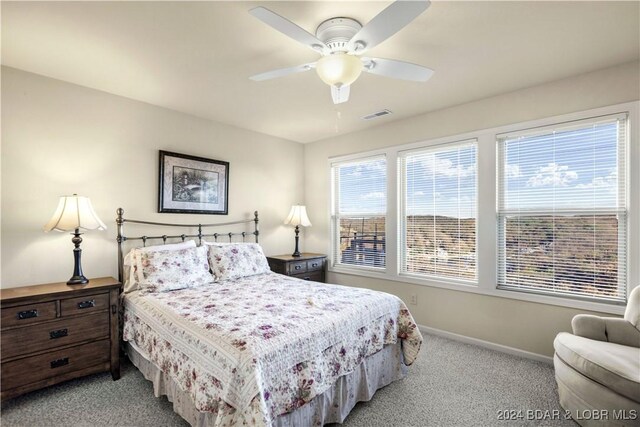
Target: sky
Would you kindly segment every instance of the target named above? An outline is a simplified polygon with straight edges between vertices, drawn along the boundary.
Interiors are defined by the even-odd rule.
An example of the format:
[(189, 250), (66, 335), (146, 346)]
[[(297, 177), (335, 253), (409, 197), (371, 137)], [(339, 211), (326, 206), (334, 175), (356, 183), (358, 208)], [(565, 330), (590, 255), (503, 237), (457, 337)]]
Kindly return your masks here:
[(578, 209), (615, 208), (618, 202), (617, 189), (618, 185), (617, 162), (617, 124), (614, 122), (567, 131), (505, 141), (505, 155), (507, 165), (503, 178), (507, 194), (502, 205), (507, 209), (533, 209), (553, 206), (557, 209)]
[[(574, 209), (615, 208), (618, 203), (617, 148), (618, 126), (615, 121), (558, 132), (550, 132), (510, 139), (501, 142), (506, 162), (502, 175), (502, 185), (505, 190), (501, 206), (508, 210)], [(468, 144), (449, 147), (438, 152), (428, 151), (410, 153), (406, 158), (406, 207), (408, 215), (440, 215), (461, 218), (475, 217), (477, 204), (476, 185), (476, 147)], [(344, 214), (356, 213), (377, 215), (386, 213), (386, 159), (378, 159), (351, 163), (340, 167), (340, 211)]]

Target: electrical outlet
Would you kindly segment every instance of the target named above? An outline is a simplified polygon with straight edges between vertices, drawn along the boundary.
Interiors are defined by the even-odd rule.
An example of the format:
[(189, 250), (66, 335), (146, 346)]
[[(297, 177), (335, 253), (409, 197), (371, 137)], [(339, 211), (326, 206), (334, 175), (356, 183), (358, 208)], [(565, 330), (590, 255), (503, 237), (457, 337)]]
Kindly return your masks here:
[(410, 297), (410, 304), (413, 305), (417, 305), (417, 295), (413, 294)]

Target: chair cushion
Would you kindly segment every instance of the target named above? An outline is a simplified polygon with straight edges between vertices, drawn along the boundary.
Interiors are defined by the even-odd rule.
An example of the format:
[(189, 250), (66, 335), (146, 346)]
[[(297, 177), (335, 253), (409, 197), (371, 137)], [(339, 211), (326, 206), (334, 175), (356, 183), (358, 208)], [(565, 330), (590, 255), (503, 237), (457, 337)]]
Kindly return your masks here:
[(640, 348), (631, 347), (613, 343), (594, 340), (563, 332), (559, 334), (554, 341), (554, 347), (557, 355), (566, 363), (585, 376), (622, 395), (640, 403)]
[(635, 287), (629, 296), (624, 318), (626, 320), (635, 326), (640, 331), (640, 286)]

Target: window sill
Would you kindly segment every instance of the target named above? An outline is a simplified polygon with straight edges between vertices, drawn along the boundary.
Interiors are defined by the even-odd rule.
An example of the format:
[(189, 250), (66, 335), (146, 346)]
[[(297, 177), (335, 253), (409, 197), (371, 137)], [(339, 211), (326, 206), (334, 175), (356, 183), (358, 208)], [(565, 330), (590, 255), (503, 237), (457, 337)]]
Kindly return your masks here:
[(368, 277), (384, 280), (422, 286), (438, 288), (462, 292), (468, 292), (488, 296), (536, 303), (556, 306), (574, 309), (585, 310), (608, 314), (619, 315), (623, 315), (625, 309), (624, 305), (620, 305), (582, 300), (564, 297), (521, 292), (491, 288), (485, 288), (471, 282), (465, 281), (434, 280), (398, 275), (393, 275), (383, 271), (373, 271), (355, 268), (349, 268), (341, 266), (333, 266), (328, 268), (328, 271), (332, 273)]
[(351, 275), (370, 277), (387, 280), (388, 278), (388, 274), (385, 268), (372, 268), (352, 266), (340, 265), (334, 266), (328, 266), (328, 272)]

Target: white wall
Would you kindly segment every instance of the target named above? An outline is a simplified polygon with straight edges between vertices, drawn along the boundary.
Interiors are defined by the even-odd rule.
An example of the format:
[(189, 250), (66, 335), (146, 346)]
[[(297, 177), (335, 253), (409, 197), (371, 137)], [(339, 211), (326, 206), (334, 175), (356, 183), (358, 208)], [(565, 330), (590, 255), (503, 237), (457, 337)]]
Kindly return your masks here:
[[(422, 141), (600, 107), (640, 99), (639, 62), (634, 62), (454, 107), (379, 126), (362, 131), (305, 145), (306, 201), (310, 216), (314, 219), (314, 226), (307, 230), (305, 241), (307, 250), (328, 253), (330, 248), (329, 181), (328, 158), (418, 141)], [(329, 282), (367, 287), (395, 294), (408, 301), (411, 294), (417, 295), (418, 306), (409, 306), (419, 324), (545, 355), (553, 355), (552, 341), (558, 331), (570, 331), (570, 321), (574, 314), (585, 311), (556, 306), (418, 285), (382, 279), (334, 273), (329, 273)]]
[[(1, 222), (1, 288), (69, 280), (73, 267), (71, 235), (57, 232), (44, 233), (41, 228), (51, 217), (61, 195), (75, 193), (90, 197), (97, 214), (108, 226), (107, 232), (89, 231), (83, 237), (83, 266), (86, 277), (117, 276), (115, 213), (117, 207), (123, 207), (128, 218), (189, 223), (223, 222), (252, 218), (253, 210), (258, 210), (261, 218), (261, 243), (267, 254), (289, 253), (293, 246), (293, 230), (282, 224), (292, 204), (303, 202), (303, 145), (252, 132), (3, 66), (2, 71)], [(229, 212), (228, 216), (167, 214), (157, 214), (158, 153), (160, 149), (230, 162)]]

